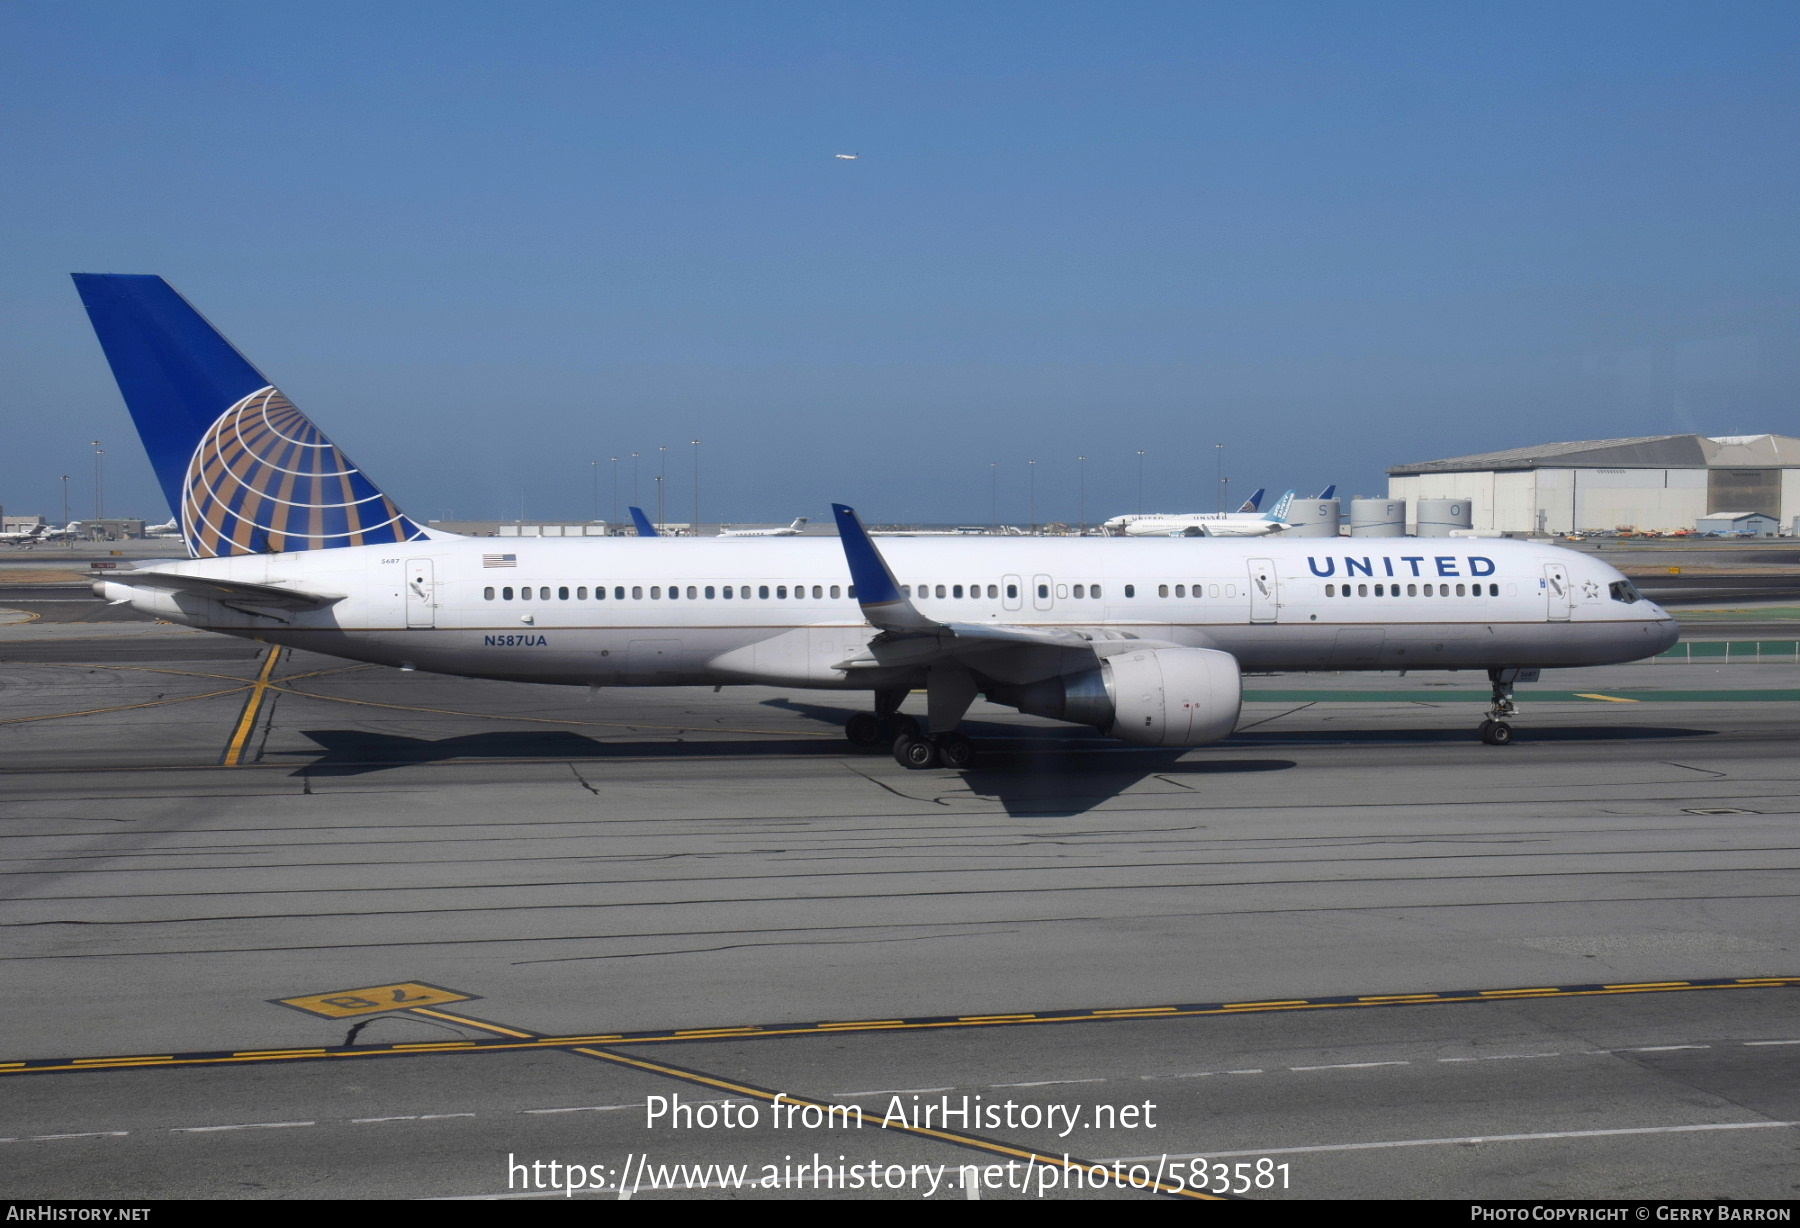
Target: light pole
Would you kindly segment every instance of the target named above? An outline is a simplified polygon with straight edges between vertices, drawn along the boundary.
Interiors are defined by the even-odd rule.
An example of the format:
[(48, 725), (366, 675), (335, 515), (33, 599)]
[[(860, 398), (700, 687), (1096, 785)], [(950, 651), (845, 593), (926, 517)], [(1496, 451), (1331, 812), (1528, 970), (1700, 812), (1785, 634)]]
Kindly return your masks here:
[(102, 459), (105, 453), (100, 447), (101, 441), (97, 439), (91, 442), (94, 449), (94, 463), (95, 517), (97, 521), (104, 518)]
[(599, 521), (599, 488), (598, 481), (597, 460), (590, 461), (592, 488), (592, 511), (591, 520)]
[(663, 531), (663, 527), (666, 523), (666, 466), (668, 446), (662, 445), (658, 447), (659, 455), (659, 473), (656, 480), (657, 484), (657, 524), (659, 532)]
[(1085, 518), (1085, 456), (1078, 456), (1079, 491), (1079, 535), (1085, 536), (1086, 523)]
[(1146, 454), (1144, 450), (1138, 450), (1136, 454), (1138, 458), (1138, 472), (1137, 511), (1140, 515), (1143, 513), (1144, 503), (1143, 491), (1144, 485), (1144, 458)]
[(998, 534), (999, 524), (997, 510), (997, 479), (998, 463), (990, 463), (991, 491), (990, 523), (993, 530)]
[(640, 495), (638, 459), (640, 454), (633, 451), (630, 455), (632, 462), (632, 473), (633, 483), (632, 492), (633, 506), (641, 507), (642, 501)]
[(1029, 487), (1029, 498), (1031, 531), (1034, 535), (1037, 530), (1037, 517), (1035, 499), (1035, 467), (1038, 462), (1034, 459), (1028, 461)]
[(610, 458), (612, 473), (612, 490), (611, 511), (609, 523), (609, 532), (611, 527), (618, 519), (619, 481), (618, 465), (619, 459), (616, 455)]
[(1225, 504), (1223, 465), (1222, 458), (1224, 443), (1215, 443), (1218, 508), (1218, 512), (1223, 513), (1227, 510)]
[(701, 442), (698, 438), (691, 441), (693, 448), (693, 502), (694, 506), (693, 521), (690, 532), (694, 536), (698, 536), (700, 517), (699, 455), (697, 450)]
[(69, 488), (68, 490), (69, 474), (61, 475), (62, 495), (62, 527), (66, 527), (70, 522)]

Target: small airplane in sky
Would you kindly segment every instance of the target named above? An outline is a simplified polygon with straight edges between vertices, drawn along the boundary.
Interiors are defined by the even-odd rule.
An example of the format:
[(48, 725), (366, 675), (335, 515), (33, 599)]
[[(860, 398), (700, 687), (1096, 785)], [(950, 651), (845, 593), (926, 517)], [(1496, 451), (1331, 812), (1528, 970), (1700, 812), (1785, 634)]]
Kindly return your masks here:
[(856, 153), (838, 153), (833, 156), (841, 160), (857, 160), (860, 155)]

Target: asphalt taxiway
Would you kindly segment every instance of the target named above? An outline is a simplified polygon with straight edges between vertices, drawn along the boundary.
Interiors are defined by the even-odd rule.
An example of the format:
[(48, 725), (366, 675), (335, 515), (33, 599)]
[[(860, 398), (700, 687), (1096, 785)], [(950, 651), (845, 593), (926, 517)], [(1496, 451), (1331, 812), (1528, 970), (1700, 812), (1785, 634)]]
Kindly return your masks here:
[[(1793, 1197), (1800, 1100), (1800, 860), (1794, 732), (1800, 665), (1695, 661), (1554, 672), (1522, 691), (1518, 741), (1501, 749), (1474, 740), (1486, 688), (1471, 674), (1255, 676), (1237, 736), (1185, 753), (1126, 748), (1080, 731), (978, 706), (969, 728), (985, 748), (973, 771), (910, 772), (840, 741), (850, 697), (748, 688), (585, 692), (400, 673), (152, 623), (37, 622), (0, 628), (0, 977), (0, 1192), (11, 1197), (531, 1197), (507, 1160), (582, 1162), (607, 1197), (722, 1196), (678, 1164), (874, 1163), (904, 1188), (731, 1190), (730, 1196), (923, 1197), (932, 1166), (946, 1167), (932, 1198), (962, 1198), (961, 1165), (1001, 1172), (980, 1197), (1022, 1197), (1063, 1154), (1172, 1187), (1201, 1156), (1251, 1180), (1244, 1197)], [(761, 1106), (756, 1129), (647, 1126), (646, 1097)], [(905, 1131), (882, 1115), (967, 1098), (1012, 1115)], [(862, 1109), (866, 1128), (772, 1128), (783, 1098)], [(1046, 1196), (1149, 1197), (1129, 1183)]]

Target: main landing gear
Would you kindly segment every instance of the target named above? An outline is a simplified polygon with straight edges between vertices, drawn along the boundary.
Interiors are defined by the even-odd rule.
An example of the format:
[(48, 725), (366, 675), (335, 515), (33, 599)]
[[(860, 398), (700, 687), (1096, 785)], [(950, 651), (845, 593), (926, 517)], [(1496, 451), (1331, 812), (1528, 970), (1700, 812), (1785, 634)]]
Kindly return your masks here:
[(1535, 681), (1539, 673), (1538, 669), (1497, 668), (1488, 670), (1492, 691), (1491, 706), (1478, 731), (1482, 742), (1489, 745), (1502, 746), (1509, 745), (1513, 741), (1514, 731), (1508, 720), (1517, 716), (1518, 709), (1513, 696), (1514, 684), (1520, 681)]
[(900, 765), (916, 770), (941, 766), (956, 770), (969, 767), (974, 757), (974, 743), (954, 730), (977, 694), (975, 683), (966, 670), (953, 665), (931, 667), (926, 676), (929, 730), (923, 729), (917, 719), (897, 711), (909, 692), (905, 690), (876, 691), (874, 713), (856, 713), (846, 722), (845, 733), (851, 745), (871, 751), (891, 743), (893, 756)]

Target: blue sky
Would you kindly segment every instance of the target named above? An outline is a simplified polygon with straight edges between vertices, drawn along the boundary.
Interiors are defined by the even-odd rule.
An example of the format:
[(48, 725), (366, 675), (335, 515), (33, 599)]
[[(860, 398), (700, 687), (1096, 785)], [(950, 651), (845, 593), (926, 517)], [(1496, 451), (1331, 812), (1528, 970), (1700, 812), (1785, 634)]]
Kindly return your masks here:
[(873, 520), (987, 521), (996, 473), (1002, 519), (1024, 522), (1034, 458), (1039, 518), (1075, 518), (1082, 466), (1090, 519), (1135, 509), (1141, 449), (1146, 503), (1170, 511), (1215, 506), (1218, 442), (1237, 498), (1257, 485), (1381, 493), (1385, 465), (1554, 440), (1683, 431), (1799, 433), (1800, 6), (1789, 3), (1325, 4), (327, 4), (7, 2), (0, 7), (0, 368), (7, 417), (0, 500), (9, 511), (61, 512), (57, 475), (70, 472), (76, 515), (92, 510), (90, 438), (107, 447), (109, 512), (167, 515), (66, 274), (155, 271), (175, 284), (416, 517), (590, 516), (597, 459), (601, 516), (611, 512), (610, 457), (670, 449), (670, 518), (692, 509), (691, 439), (700, 438), (702, 517), (782, 521), (848, 500)]

